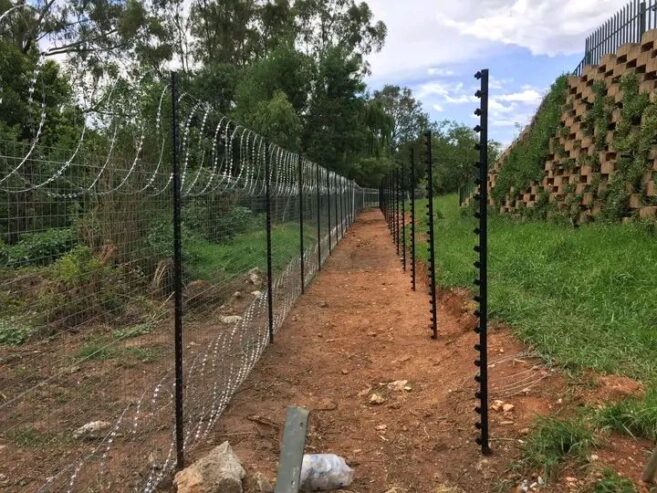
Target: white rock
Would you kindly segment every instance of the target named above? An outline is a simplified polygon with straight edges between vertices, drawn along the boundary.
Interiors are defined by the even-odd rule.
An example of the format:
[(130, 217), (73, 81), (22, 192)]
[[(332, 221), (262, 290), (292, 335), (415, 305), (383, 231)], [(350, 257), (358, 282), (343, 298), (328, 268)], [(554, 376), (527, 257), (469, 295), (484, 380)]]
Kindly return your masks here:
[(251, 296), (252, 295), (257, 298), (259, 298), (262, 294), (263, 293), (259, 290), (255, 290), (251, 292)]
[(397, 380), (387, 384), (388, 389), (392, 391), (400, 391), (404, 390), (408, 383), (408, 380)]
[(231, 324), (236, 324), (242, 321), (242, 317), (237, 315), (223, 315), (225, 316), (220, 316), (220, 322), (226, 324), (233, 325)]
[(377, 393), (373, 393), (370, 398), (370, 403), (375, 405), (379, 405), (384, 403), (385, 402), (385, 398), (378, 394)]
[(75, 430), (73, 433), (73, 437), (77, 439), (81, 438), (86, 439), (92, 439), (101, 438), (102, 433), (110, 428), (111, 424), (105, 421), (92, 421), (94, 422), (89, 422)]
[(174, 481), (178, 493), (243, 493), (242, 480), (245, 476), (245, 472), (239, 460), (227, 441), (218, 446), (207, 455), (176, 474)]
[(248, 278), (250, 283), (255, 286), (260, 287), (263, 283), (261, 271), (257, 267), (252, 269), (248, 272)]

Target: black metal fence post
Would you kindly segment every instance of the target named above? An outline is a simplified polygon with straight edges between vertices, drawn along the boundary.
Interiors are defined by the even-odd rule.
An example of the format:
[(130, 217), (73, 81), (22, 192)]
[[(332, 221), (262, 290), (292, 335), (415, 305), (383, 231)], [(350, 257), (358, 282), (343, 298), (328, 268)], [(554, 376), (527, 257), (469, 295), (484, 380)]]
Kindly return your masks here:
[(477, 441), (481, 448), (483, 454), (490, 454), (489, 437), (488, 391), (488, 370), (487, 323), (488, 319), (487, 300), (488, 275), (487, 266), (487, 216), (488, 198), (487, 183), (488, 161), (488, 70), (484, 68), (474, 76), (481, 81), (481, 87), (475, 95), (481, 100), (480, 108), (474, 112), (480, 119), (480, 123), (474, 129), (479, 133), (480, 140), (476, 147), (479, 152), (479, 161), (474, 165), (478, 170), (478, 176), (476, 182), (478, 186), (478, 192), (475, 198), (478, 200), (478, 209), (474, 216), (479, 220), (479, 225), (475, 232), (478, 236), (479, 243), (474, 249), (480, 256), (475, 266), (479, 271), (479, 276), (474, 282), (479, 288), (479, 294), (474, 297), (475, 301), (479, 303), (479, 309), (474, 313), (479, 319), (478, 327), (474, 330), (479, 333), (479, 343), (474, 346), (480, 358), (474, 362), (479, 368), (479, 374), (475, 377), (480, 386), (476, 396), (480, 401), (480, 405), (475, 408), (481, 419), (476, 425), (481, 434)]
[(344, 216), (344, 197), (343, 178), (339, 177), (337, 181), (337, 186), (340, 199), (339, 201), (340, 209), (340, 238), (342, 239), (344, 236), (345, 217)]
[(431, 326), (432, 338), (437, 339), (438, 334), (437, 306), (435, 264), (435, 250), (434, 227), (433, 190), (432, 151), (432, 134), (430, 130), (425, 133), (425, 155), (427, 171), (427, 197), (428, 201), (427, 205), (428, 215), (428, 258), (430, 293)]
[(267, 268), (267, 283), (268, 317), (268, 321), (269, 339), (270, 343), (274, 343), (273, 316), (272, 269), (272, 256), (271, 233), (271, 186), (270, 163), (270, 154), (269, 147), (266, 145), (265, 166), (265, 193), (266, 215), (266, 246)]
[(301, 154), (298, 157), (298, 177), (299, 209), (299, 228), (300, 260), (301, 294), (305, 293), (304, 251), (304, 238), (303, 205), (303, 172), (302, 168), (303, 164)]
[(340, 239), (339, 236), (339, 204), (338, 206), (339, 199), (337, 183), (337, 173), (333, 173), (333, 186), (335, 195), (334, 199), (335, 213), (335, 245), (337, 245)]
[(182, 216), (181, 183), (178, 157), (177, 84), (177, 73), (172, 71), (171, 77), (172, 111), (172, 158), (173, 202), (173, 232), (174, 276), (174, 335), (175, 369), (175, 431), (176, 453), (176, 466), (180, 471), (184, 466), (184, 456), (183, 383), (184, 374), (183, 363), (183, 331), (182, 318), (183, 312), (182, 259), (182, 245), (181, 226)]
[(318, 164), (316, 164), (316, 187), (317, 209), (317, 244), (318, 266), (318, 270), (321, 270), (322, 265), (321, 248), (321, 189), (320, 168)]
[(329, 256), (332, 252), (332, 242), (331, 233), (332, 235), (331, 226), (331, 198), (330, 175), (330, 171), (326, 170), (326, 178), (327, 200), (328, 236), (328, 242)]
[(416, 248), (415, 231), (416, 227), (415, 214), (415, 151), (414, 147), (411, 147), (410, 152), (410, 197), (411, 229), (410, 233), (411, 247), (411, 260), (412, 282), (412, 289), (416, 291)]
[(396, 168), (394, 175), (394, 189), (395, 211), (395, 239), (397, 256), (399, 257), (400, 253), (400, 231), (399, 196), (399, 172)]
[(402, 256), (403, 270), (406, 271), (407, 267), (407, 250), (406, 233), (405, 200), (405, 185), (404, 166), (402, 160), (400, 171), (400, 184), (401, 206), (401, 230)]

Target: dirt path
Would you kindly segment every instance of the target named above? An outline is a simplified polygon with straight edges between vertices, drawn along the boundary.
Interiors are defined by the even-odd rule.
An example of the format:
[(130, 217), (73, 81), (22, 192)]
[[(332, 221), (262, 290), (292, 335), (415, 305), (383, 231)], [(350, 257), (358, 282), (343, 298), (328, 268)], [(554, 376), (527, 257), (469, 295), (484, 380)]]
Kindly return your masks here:
[[(250, 473), (257, 470), (274, 479), (276, 473), (280, 436), (288, 404), (311, 409), (311, 424), (306, 452), (332, 452), (344, 456), (355, 469), (355, 480), (349, 492), (435, 492), (442, 486), (458, 486), (467, 492), (492, 491), (518, 453), (518, 442), (536, 414), (552, 412), (564, 380), (525, 355), (522, 348), (504, 329), (491, 333), (492, 391), (513, 400), (514, 411), (492, 413), (494, 454), (483, 460), (475, 443), (474, 412), (474, 320), (469, 313), (472, 307), (464, 296), (453, 294), (440, 298), (440, 340), (431, 341), (428, 330), (429, 306), (425, 289), (420, 282), (416, 293), (410, 289), (410, 278), (402, 269), (383, 218), (377, 210), (362, 215), (291, 312), (274, 345), (268, 349), (223, 416), (210, 443), (195, 452), (193, 459), (224, 440), (229, 440)], [(408, 380), (407, 390), (389, 391), (387, 383), (398, 380)], [(377, 406), (369, 402), (374, 392), (386, 400)]]

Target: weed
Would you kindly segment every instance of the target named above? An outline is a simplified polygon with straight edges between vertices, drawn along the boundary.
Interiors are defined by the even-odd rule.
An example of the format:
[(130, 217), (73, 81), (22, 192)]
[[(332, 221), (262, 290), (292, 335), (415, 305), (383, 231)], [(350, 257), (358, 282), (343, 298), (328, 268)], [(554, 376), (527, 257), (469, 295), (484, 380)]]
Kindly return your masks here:
[(29, 338), (33, 331), (33, 329), (25, 324), (19, 319), (15, 317), (10, 317), (8, 318), (0, 318), (0, 344), (4, 344), (12, 346), (17, 346), (23, 344)]
[(146, 322), (129, 327), (121, 329), (117, 329), (112, 332), (113, 337), (120, 340), (132, 338), (136, 337), (150, 333), (153, 329), (152, 323)]
[(590, 493), (636, 493), (636, 489), (633, 484), (629, 479), (621, 477), (618, 473), (610, 469), (605, 469), (603, 473), (603, 477), (597, 481), (590, 491)]
[(165, 354), (163, 348), (157, 347), (131, 347), (125, 349), (125, 355), (136, 359), (143, 363), (150, 363), (155, 361)]
[(581, 418), (563, 419), (551, 418), (539, 418), (533, 432), (523, 446), (523, 452), (520, 464), (524, 467), (529, 469), (542, 468), (543, 477), (551, 478), (559, 465), (568, 459), (583, 460), (587, 452), (594, 444), (593, 432)]
[(596, 419), (599, 426), (635, 437), (642, 437), (654, 440), (657, 436), (657, 389), (653, 388), (642, 398), (629, 398), (603, 408), (598, 414)]
[(10, 441), (21, 447), (30, 448), (36, 448), (41, 447), (53, 441), (54, 437), (48, 435), (37, 430), (30, 426), (27, 426), (19, 428), (11, 429), (5, 433), (6, 438)]
[(107, 344), (94, 342), (84, 345), (81, 349), (76, 352), (76, 358), (80, 360), (88, 360), (103, 361), (115, 358), (117, 355), (117, 351), (113, 348), (108, 347)]

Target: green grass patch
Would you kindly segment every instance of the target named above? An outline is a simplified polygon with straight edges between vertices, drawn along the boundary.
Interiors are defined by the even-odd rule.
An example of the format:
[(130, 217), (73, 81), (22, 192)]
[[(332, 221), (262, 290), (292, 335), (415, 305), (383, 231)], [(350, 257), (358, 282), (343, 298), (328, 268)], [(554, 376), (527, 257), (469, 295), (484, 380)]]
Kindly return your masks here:
[[(267, 269), (266, 256), (266, 232), (264, 227), (259, 230), (238, 235), (224, 243), (214, 243), (199, 239), (189, 240), (185, 246), (193, 259), (186, 267), (186, 274), (193, 279), (200, 279), (212, 282), (223, 276), (233, 276), (247, 271), (252, 268), (257, 267), (263, 271)], [(294, 257), (299, 255), (299, 228), (298, 223), (287, 223), (272, 227), (272, 265), (274, 272), (280, 272)], [(304, 236), (305, 246), (310, 246), (316, 238), (311, 233)]]
[(614, 471), (610, 469), (604, 469), (603, 476), (592, 488), (590, 493), (636, 493), (637, 490), (629, 479), (622, 477)]
[[(575, 229), (567, 225), (535, 221), (520, 221), (493, 214), (489, 221), (489, 304), (492, 317), (510, 324), (524, 341), (532, 345), (548, 360), (554, 361), (563, 367), (577, 369), (588, 368), (607, 373), (618, 373), (649, 382), (657, 370), (657, 339), (654, 334), (657, 321), (657, 252), (655, 230), (640, 224), (591, 224)], [(440, 218), (436, 222), (436, 257), (438, 280), (442, 287), (473, 287), (474, 269), (475, 220), (462, 214), (456, 194), (437, 198), (436, 205)], [(426, 246), (417, 249), (420, 256), (426, 258)], [(419, 200), (416, 209), (423, 210)]]
[(653, 388), (647, 392), (644, 398), (630, 398), (605, 407), (598, 413), (597, 418), (598, 426), (635, 437), (643, 437), (653, 440), (657, 439), (657, 388)]
[(541, 469), (543, 477), (548, 479), (554, 476), (558, 467), (567, 460), (584, 461), (588, 452), (595, 443), (593, 433), (589, 426), (580, 418), (563, 419), (553, 418), (539, 418), (536, 423), (536, 427), (523, 446), (523, 457), (520, 462), (521, 467), (528, 469)]
[(94, 342), (83, 345), (75, 354), (76, 359), (81, 360), (104, 361), (117, 357), (118, 353), (117, 348), (110, 347), (104, 342)]
[(115, 329), (112, 333), (113, 337), (120, 340), (132, 338), (136, 337), (150, 333), (153, 329), (153, 324), (148, 322), (120, 329)]
[(16, 428), (8, 430), (5, 434), (5, 438), (9, 441), (20, 447), (27, 448), (40, 448), (49, 445), (56, 444), (64, 440), (62, 437), (51, 433), (42, 432), (35, 429), (31, 426), (23, 426), (25, 427)]

